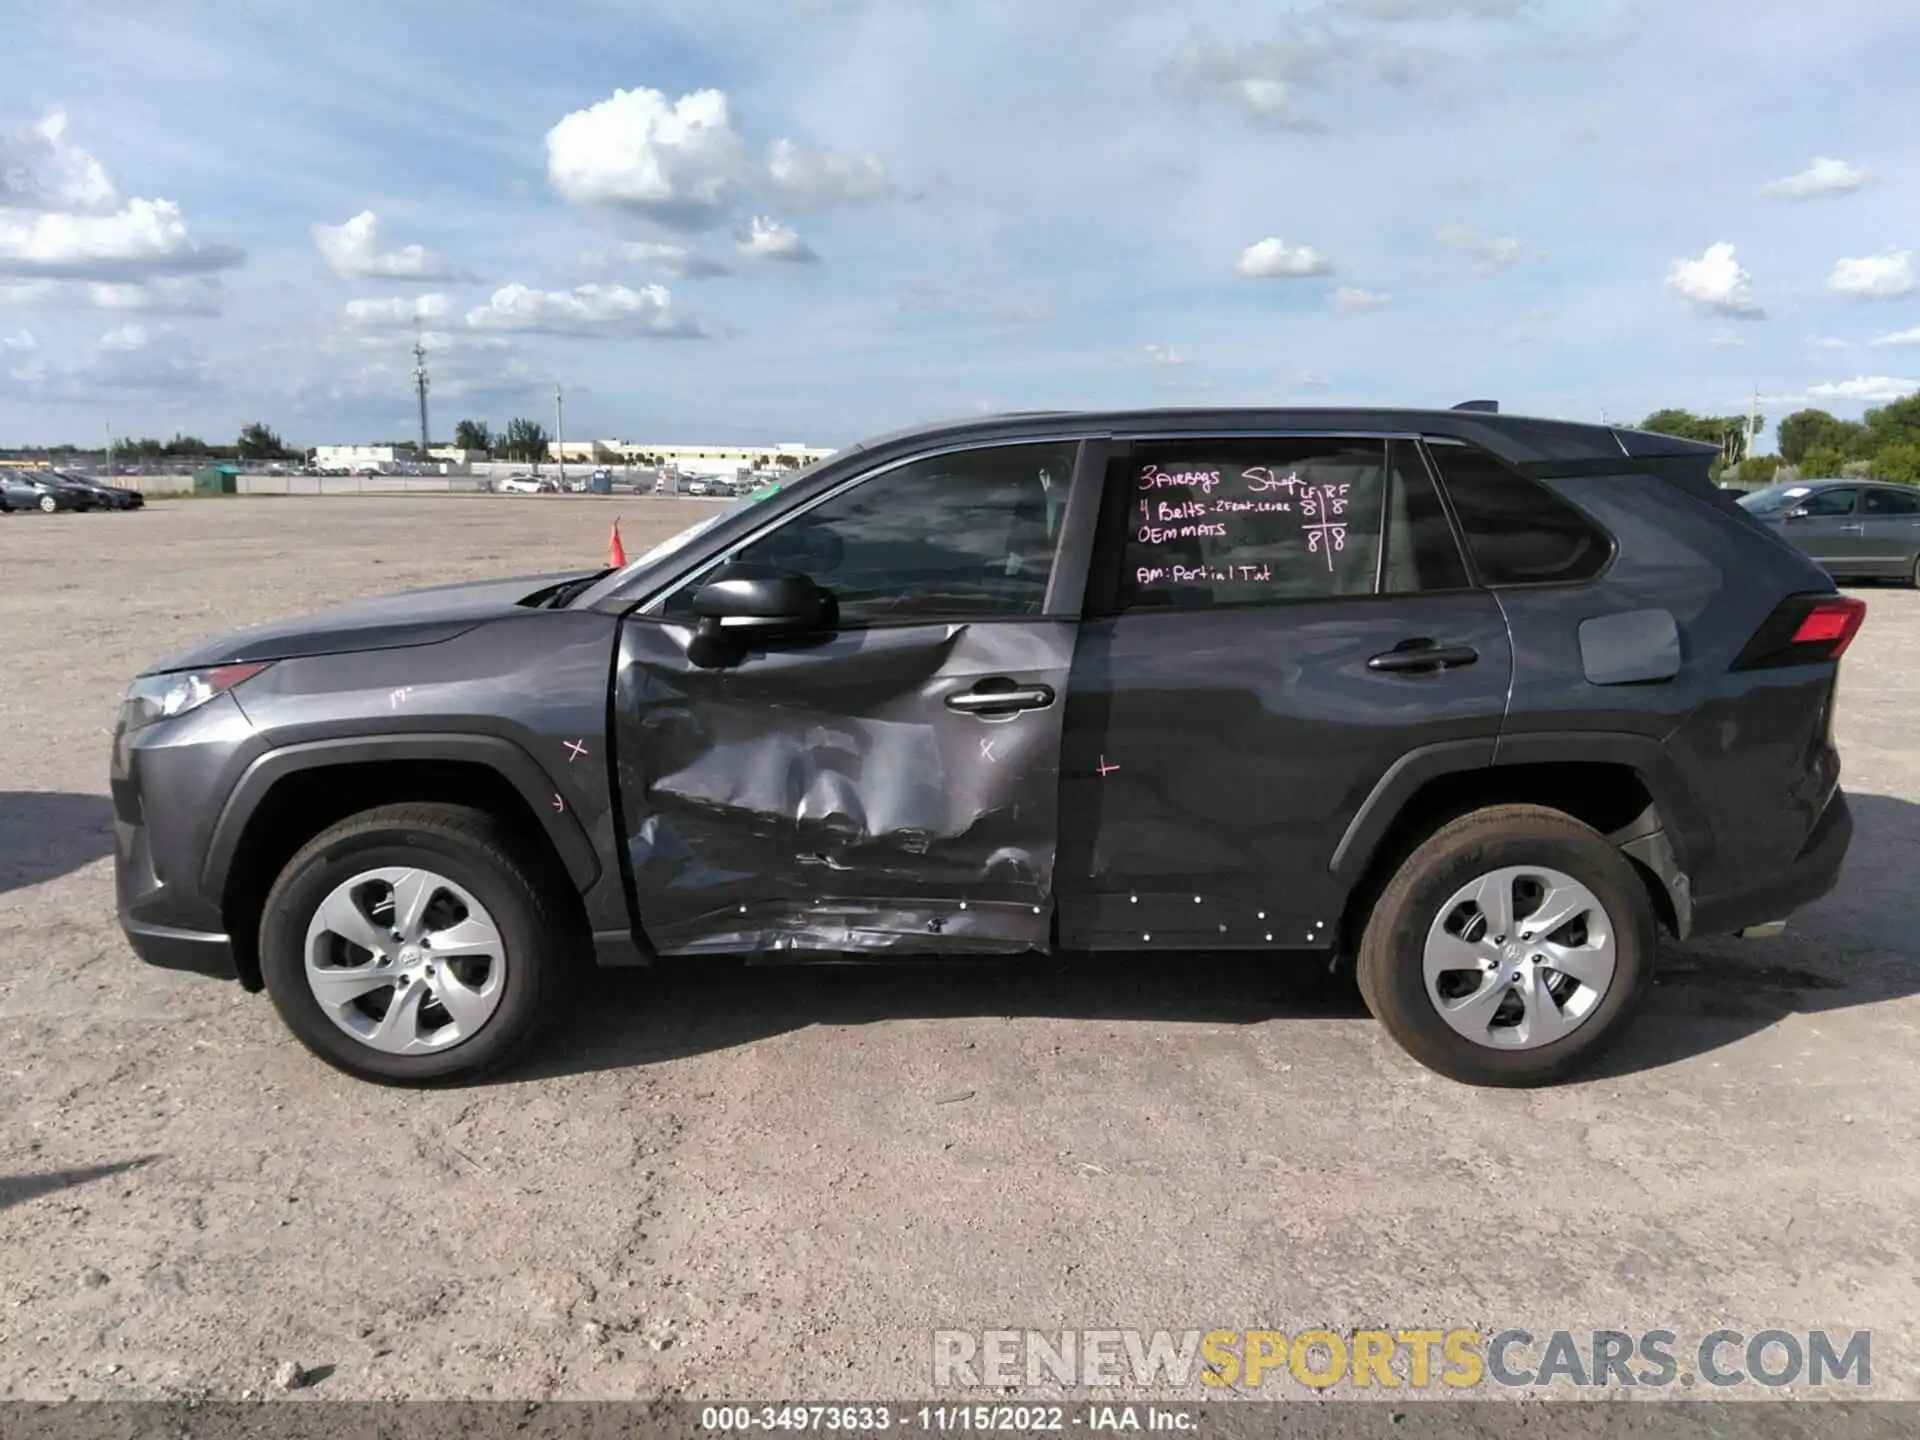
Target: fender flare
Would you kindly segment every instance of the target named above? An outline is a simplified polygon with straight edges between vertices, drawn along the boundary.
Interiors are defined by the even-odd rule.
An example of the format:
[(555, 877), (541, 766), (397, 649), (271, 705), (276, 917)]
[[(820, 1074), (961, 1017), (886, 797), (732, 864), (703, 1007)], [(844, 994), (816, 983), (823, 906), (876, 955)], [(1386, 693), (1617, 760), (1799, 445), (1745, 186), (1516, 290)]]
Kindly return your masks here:
[(202, 872), (203, 894), (222, 896), (247, 825), (266, 796), (279, 781), (298, 772), (356, 764), (403, 761), (448, 761), (483, 765), (507, 781), (530, 807), (576, 886), (584, 893), (600, 877), (600, 860), (572, 811), (554, 812), (551, 802), (556, 786), (529, 753), (512, 741), (496, 736), (434, 733), (344, 738), (296, 743), (270, 750), (253, 761), (239, 778), (215, 822)]
[(1546, 731), (1442, 742), (1408, 751), (1381, 776), (1354, 815), (1332, 855), (1328, 868), (1349, 890), (1361, 882), (1391, 827), (1423, 785), (1447, 774), (1515, 765), (1559, 762), (1620, 764), (1636, 772), (1653, 800), (1653, 811), (1611, 838), (1624, 851), (1652, 869), (1668, 893), (1683, 938), (1690, 926), (1691, 901), (1688, 874), (1709, 834), (1668, 751), (1653, 737), (1618, 732)]

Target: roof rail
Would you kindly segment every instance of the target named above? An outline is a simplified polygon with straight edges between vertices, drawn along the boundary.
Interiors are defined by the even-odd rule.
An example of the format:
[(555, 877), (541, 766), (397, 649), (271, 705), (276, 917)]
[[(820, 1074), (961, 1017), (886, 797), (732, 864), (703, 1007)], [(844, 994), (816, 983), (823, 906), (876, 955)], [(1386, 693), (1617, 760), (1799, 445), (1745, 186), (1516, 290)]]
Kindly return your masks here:
[(1487, 413), (1499, 413), (1499, 403), (1494, 400), (1470, 400), (1455, 405), (1450, 408), (1455, 411)]

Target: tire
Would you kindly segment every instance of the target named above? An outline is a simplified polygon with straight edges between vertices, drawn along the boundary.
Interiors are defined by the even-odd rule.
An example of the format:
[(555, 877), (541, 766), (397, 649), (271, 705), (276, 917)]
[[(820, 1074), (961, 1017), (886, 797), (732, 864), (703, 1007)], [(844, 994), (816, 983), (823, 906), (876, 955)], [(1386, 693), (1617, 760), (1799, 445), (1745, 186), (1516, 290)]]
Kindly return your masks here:
[(1907, 583), (1911, 588), (1920, 589), (1920, 553), (1915, 554), (1907, 579)]
[(44, 513), (52, 514), (59, 508), (57, 500), (52, 495), (42, 495), (37, 502), (38, 508)]
[[(1556, 810), (1530, 805), (1500, 805), (1472, 812), (1440, 828), (1408, 856), (1381, 891), (1364, 929), (1356, 965), (1359, 987), (1370, 1011), (1409, 1055), (1443, 1076), (1471, 1085), (1518, 1087), (1556, 1083), (1589, 1063), (1617, 1038), (1651, 975), (1657, 944), (1656, 920), (1645, 886), (1628, 860), (1593, 829)], [(1572, 881), (1561, 893), (1598, 902), (1548, 935), (1525, 939), (1530, 891)], [(1487, 923), (1476, 900), (1461, 897), (1479, 885), (1508, 897), (1513, 935), (1473, 934), (1473, 919)], [(1607, 957), (1612, 966), (1603, 986), (1590, 986), (1545, 964), (1533, 966), (1535, 954), (1579, 968), (1594, 980)], [(1471, 955), (1495, 969), (1478, 977), (1468, 967), (1428, 976), (1429, 951), (1438, 965)], [(1529, 1035), (1533, 1015), (1551, 1006), (1539, 1023), (1545, 1035)], [(1449, 932), (1467, 915), (1466, 940)], [(1442, 1015), (1442, 1003), (1458, 1005), (1453, 1022)], [(1552, 883), (1527, 872), (1557, 872)]]
[[(453, 805), (420, 803), (382, 807), (351, 816), (318, 835), (287, 863), (267, 895), (260, 929), (260, 959), (264, 986), (287, 1027), (318, 1057), (346, 1073), (378, 1084), (417, 1085), (470, 1081), (500, 1067), (526, 1046), (561, 1006), (563, 985), (574, 957), (556, 878), (518, 848), (501, 822), (485, 812)], [(475, 919), (467, 901), (492, 928), (497, 958), (451, 960), (426, 948), (388, 946), (387, 964), (422, 966), (435, 962), (448, 973), (433, 979), (414, 971), (420, 987), (389, 984), (332, 1009), (322, 1004), (309, 973), (310, 949), (358, 970), (315, 969), (315, 975), (372, 975), (380, 957), (361, 963), (367, 948), (342, 946), (328, 929), (313, 939), (323, 903), (334, 916), (343, 893), (364, 913), (366, 895), (378, 895), (383, 882), (366, 878), (373, 871), (410, 872), (439, 884), (421, 923), (429, 926)], [(384, 1029), (381, 1000), (389, 1011), (404, 989), (419, 997), (412, 1008), (412, 1032), (441, 1036), (443, 1048), (396, 1054), (356, 1032)], [(451, 1008), (439, 1008), (456, 963), (471, 966), (462, 1013), (490, 1004), (491, 1009), (471, 1025), (463, 1025)], [(452, 1029), (434, 1028), (434, 1016), (447, 1017)], [(505, 973), (484, 983), (497, 963)], [(439, 931), (444, 943), (454, 924)]]

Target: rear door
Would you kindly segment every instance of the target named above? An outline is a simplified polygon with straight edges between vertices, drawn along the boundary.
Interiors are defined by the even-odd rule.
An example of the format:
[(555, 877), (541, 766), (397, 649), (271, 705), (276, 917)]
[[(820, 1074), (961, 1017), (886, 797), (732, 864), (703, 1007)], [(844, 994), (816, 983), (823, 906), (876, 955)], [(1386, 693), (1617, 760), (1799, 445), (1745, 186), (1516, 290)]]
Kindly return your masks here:
[(1470, 585), (1454, 532), (1415, 442), (1408, 439), (1281, 436), (1137, 443), (1113, 455), (1063, 737), (1061, 892), (1062, 944), (1081, 949), (1316, 948), (1331, 946), (1346, 889), (1330, 872), (1338, 841), (1375, 784), (1410, 750), (1440, 741), (1481, 742), (1490, 761), (1512, 677), (1511, 650), (1499, 603)]
[(1048, 948), (1052, 935), (1061, 723), (1094, 516), (1089, 482), (1076, 479), (1077, 441), (982, 446), (906, 459), (856, 479), (720, 557), (805, 573), (835, 595), (837, 628), (802, 642), (770, 644), (721, 669), (696, 663), (692, 603), (699, 575), (624, 623), (613, 702), (619, 799), (640, 930), (661, 953), (823, 951), (1013, 952)]
[(1862, 572), (1884, 577), (1905, 577), (1914, 574), (1916, 552), (1920, 552), (1920, 492), (1906, 487), (1881, 486), (1865, 488), (1862, 492), (1859, 519), (1862, 526)]

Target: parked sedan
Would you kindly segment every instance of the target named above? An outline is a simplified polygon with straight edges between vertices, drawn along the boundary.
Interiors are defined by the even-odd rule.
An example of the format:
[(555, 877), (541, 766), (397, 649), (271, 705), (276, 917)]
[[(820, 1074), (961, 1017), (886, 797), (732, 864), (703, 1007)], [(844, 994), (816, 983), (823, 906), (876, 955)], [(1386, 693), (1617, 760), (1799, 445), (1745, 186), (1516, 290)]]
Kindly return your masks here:
[(1920, 588), (1920, 489), (1902, 485), (1850, 480), (1810, 480), (1772, 485), (1741, 498), (1738, 503), (1838, 579), (1893, 578)]
[(31, 472), (7, 472), (0, 476), (0, 507), (15, 511), (37, 510), (47, 513), (95, 508), (99, 502), (82, 492), (45, 475)]
[(144, 508), (144, 497), (139, 491), (107, 484), (87, 476), (69, 472), (54, 472), (54, 479), (93, 498), (99, 508), (123, 510)]

